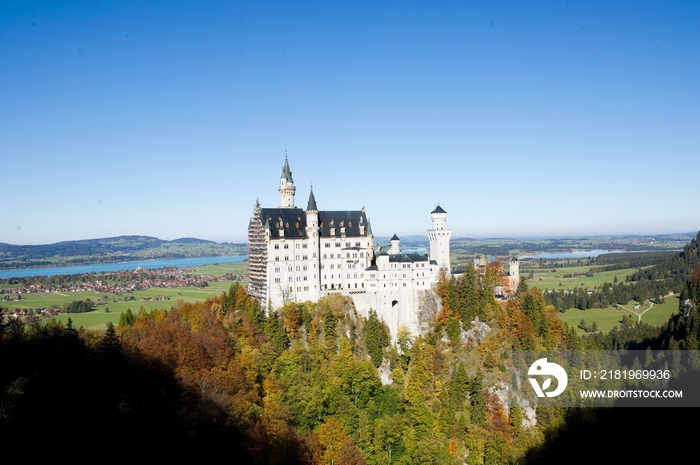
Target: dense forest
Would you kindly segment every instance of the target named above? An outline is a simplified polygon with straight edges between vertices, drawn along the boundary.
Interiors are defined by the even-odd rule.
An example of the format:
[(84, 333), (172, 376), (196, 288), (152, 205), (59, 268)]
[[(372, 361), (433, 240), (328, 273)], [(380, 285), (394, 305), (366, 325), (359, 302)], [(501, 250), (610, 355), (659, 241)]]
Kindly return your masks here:
[[(464, 464), (587, 463), (613, 457), (626, 457), (625, 463), (649, 460), (657, 451), (670, 460), (691, 436), (690, 430), (678, 427), (680, 408), (540, 408), (522, 403), (508, 386), (504, 360), (509, 350), (648, 348), (697, 349), (700, 338), (700, 273), (697, 267), (699, 234), (675, 260), (686, 278), (681, 291), (681, 307), (663, 328), (632, 325), (604, 334), (581, 337), (561, 322), (541, 291), (521, 283), (515, 299), (500, 303), (492, 297), (502, 273), (496, 261), (480, 275), (470, 265), (461, 277), (442, 277), (436, 290), (442, 301), (441, 313), (421, 337), (400, 330), (395, 342), (372, 311), (366, 319), (356, 314), (352, 300), (335, 293), (315, 303), (288, 303), (279, 309), (261, 309), (238, 283), (220, 296), (193, 304), (178, 302), (169, 309), (122, 314), (118, 325), (101, 334), (58, 323), (22, 325), (10, 318), (0, 324), (0, 437), (4, 445), (42, 459), (66, 453), (67, 443), (78, 440), (103, 458), (113, 449), (140, 458), (181, 461), (189, 459), (258, 464)], [(665, 276), (676, 274), (671, 269), (660, 271)]]

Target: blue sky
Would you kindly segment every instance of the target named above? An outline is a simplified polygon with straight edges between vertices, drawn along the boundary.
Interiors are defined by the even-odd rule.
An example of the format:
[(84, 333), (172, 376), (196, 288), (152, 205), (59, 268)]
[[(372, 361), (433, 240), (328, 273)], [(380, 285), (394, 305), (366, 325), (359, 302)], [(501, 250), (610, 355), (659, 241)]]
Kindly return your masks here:
[(188, 237), (243, 243), (256, 198), (266, 207), (279, 206), (278, 181), (287, 152), (297, 189), (296, 204), (305, 208), (311, 184), (320, 210), (366, 209), (376, 236), (424, 234), (431, 226), (429, 214), (438, 202), (446, 211), (453, 237), (501, 237), (694, 232), (700, 229), (700, 1), (394, 2), (376, 1), (320, 2), (3, 2), (0, 6), (0, 183), (3, 199), (0, 217), (0, 243), (34, 244), (131, 234), (150, 235), (165, 239)]

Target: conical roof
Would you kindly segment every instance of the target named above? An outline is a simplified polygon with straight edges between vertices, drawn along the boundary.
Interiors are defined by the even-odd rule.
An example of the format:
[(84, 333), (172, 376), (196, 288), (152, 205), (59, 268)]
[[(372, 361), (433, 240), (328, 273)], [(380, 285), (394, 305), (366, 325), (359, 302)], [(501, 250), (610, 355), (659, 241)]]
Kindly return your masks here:
[(314, 194), (313, 193), (313, 187), (311, 187), (310, 195), (309, 198), (308, 202), (307, 211), (318, 211), (318, 210)]
[(286, 179), (288, 182), (293, 183), (292, 173), (289, 167), (287, 156), (285, 154), (285, 162), (284, 166), (282, 170), (282, 175), (281, 177)]

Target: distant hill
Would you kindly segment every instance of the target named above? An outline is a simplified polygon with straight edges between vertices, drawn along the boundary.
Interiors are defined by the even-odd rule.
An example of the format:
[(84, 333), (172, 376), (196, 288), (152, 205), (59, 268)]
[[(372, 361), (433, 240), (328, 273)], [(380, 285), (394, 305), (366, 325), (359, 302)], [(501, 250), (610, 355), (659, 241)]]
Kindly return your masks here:
[(148, 236), (131, 235), (114, 237), (60, 242), (52, 244), (38, 245), (16, 245), (0, 243), (0, 269), (22, 268), (107, 263), (122, 261), (163, 258), (184, 258), (202, 256), (220, 256), (241, 255), (245, 253), (247, 244), (217, 243), (213, 241), (191, 238), (182, 238), (170, 241)]

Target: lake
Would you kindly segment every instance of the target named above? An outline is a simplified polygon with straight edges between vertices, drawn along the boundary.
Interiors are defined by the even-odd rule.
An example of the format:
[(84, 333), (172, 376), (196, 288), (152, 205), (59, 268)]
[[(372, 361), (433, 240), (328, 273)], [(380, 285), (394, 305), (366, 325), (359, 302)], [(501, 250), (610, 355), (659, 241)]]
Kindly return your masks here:
[(532, 255), (520, 256), (518, 260), (535, 259), (551, 259), (570, 258), (575, 259), (592, 257), (596, 257), (603, 254), (612, 253), (623, 253), (627, 251), (619, 250), (610, 251), (612, 250), (592, 249), (594, 250), (583, 251), (561, 252), (547, 252), (534, 254)]
[(227, 263), (240, 262), (247, 259), (247, 255), (242, 256), (226, 256), (200, 257), (173, 259), (160, 259), (133, 261), (116, 263), (72, 266), (36, 268), (18, 269), (0, 270), (0, 279), (4, 279), (15, 277), (48, 276), (107, 272), (125, 270), (132, 270), (137, 268), (150, 269), (169, 267), (186, 268), (212, 264), (217, 263)]

